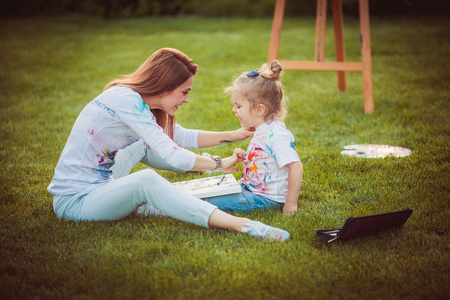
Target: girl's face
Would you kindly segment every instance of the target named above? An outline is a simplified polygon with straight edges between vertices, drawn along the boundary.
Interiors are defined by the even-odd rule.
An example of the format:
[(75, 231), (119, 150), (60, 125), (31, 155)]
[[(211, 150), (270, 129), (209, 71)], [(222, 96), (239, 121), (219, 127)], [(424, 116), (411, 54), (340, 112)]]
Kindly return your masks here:
[(232, 98), (234, 105), (232, 111), (239, 120), (242, 127), (246, 128), (255, 127), (255, 128), (264, 123), (264, 118), (258, 114), (256, 110), (252, 107), (251, 103), (241, 94), (243, 93), (232, 91)]
[(159, 104), (159, 108), (171, 116), (174, 116), (179, 107), (184, 103), (189, 103), (189, 92), (192, 88), (194, 80), (194, 76), (192, 76), (178, 87), (170, 92), (163, 93), (160, 99)]

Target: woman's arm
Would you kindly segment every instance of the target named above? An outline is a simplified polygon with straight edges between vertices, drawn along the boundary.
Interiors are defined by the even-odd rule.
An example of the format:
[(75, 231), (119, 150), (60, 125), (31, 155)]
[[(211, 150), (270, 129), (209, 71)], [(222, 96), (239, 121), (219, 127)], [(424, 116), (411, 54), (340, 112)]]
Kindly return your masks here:
[(299, 161), (293, 162), (285, 166), (289, 169), (288, 180), (288, 191), (287, 195), (286, 202), (283, 208), (283, 214), (288, 215), (293, 214), (297, 212), (297, 205), (298, 199), (302, 184), (303, 178), (303, 170), (302, 163)]
[[(232, 156), (225, 158), (221, 159), (221, 165), (220, 172), (235, 172), (239, 170), (238, 167), (234, 166), (237, 163), (242, 161), (243, 157), (240, 155), (239, 150), (243, 151), (237, 148), (234, 151)], [(190, 171), (201, 171), (214, 170), (217, 166), (217, 162), (214, 160), (212, 158), (198, 155), (196, 155), (196, 160), (194, 166)]]
[(250, 129), (251, 128), (239, 128), (238, 130), (232, 131), (217, 132), (209, 131), (199, 131), (198, 136), (198, 147), (201, 148), (209, 147), (231, 142), (236, 141), (241, 141), (253, 136), (254, 132), (254, 128)]

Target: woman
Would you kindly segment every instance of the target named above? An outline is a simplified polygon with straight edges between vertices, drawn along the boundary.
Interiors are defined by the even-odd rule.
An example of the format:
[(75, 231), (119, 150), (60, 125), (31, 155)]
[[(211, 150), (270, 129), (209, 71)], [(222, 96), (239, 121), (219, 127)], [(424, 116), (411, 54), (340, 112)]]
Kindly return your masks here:
[(207, 147), (230, 141), (244, 140), (253, 134), (249, 131), (244, 129), (228, 132), (210, 132), (185, 129), (174, 123), (175, 112), (184, 103), (189, 103), (189, 92), (192, 88), (197, 66), (188, 56), (175, 49), (164, 48), (155, 52), (133, 73), (111, 82), (105, 86), (103, 93), (89, 103), (82, 111), (76, 121), (56, 167), (54, 176), (47, 190), (52, 194), (54, 210), (58, 218), (73, 220), (117, 220), (125, 217), (134, 212), (140, 206), (145, 205), (160, 211), (165, 215), (201, 226), (228, 229), (232, 231), (247, 233), (256, 237), (281, 241), (289, 238), (289, 232), (245, 218), (240, 218), (227, 214), (208, 202), (203, 201), (180, 190), (150, 168), (127, 175), (136, 163), (141, 161), (152, 167), (180, 172), (193, 171), (218, 170), (225, 172), (236, 170), (235, 163), (240, 162), (235, 154), (226, 158), (200, 156), (184, 148)]

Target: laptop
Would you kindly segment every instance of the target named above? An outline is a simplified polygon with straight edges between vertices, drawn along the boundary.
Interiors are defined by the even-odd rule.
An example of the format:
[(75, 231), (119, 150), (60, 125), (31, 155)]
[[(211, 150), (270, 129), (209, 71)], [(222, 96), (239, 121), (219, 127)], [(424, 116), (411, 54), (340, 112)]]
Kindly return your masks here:
[(331, 242), (338, 240), (343, 240), (375, 234), (390, 228), (398, 228), (403, 226), (414, 210), (408, 208), (404, 210), (385, 213), (358, 217), (351, 217), (347, 219), (342, 228), (338, 229), (320, 230), (316, 230), (315, 235)]

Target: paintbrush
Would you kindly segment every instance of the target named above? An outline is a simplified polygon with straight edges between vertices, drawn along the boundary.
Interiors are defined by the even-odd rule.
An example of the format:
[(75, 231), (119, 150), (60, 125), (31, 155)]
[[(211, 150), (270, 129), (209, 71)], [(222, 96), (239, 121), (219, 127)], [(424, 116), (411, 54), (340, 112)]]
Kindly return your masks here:
[(220, 185), (224, 179), (226, 174), (223, 174), (220, 180), (217, 184), (218, 185)]

